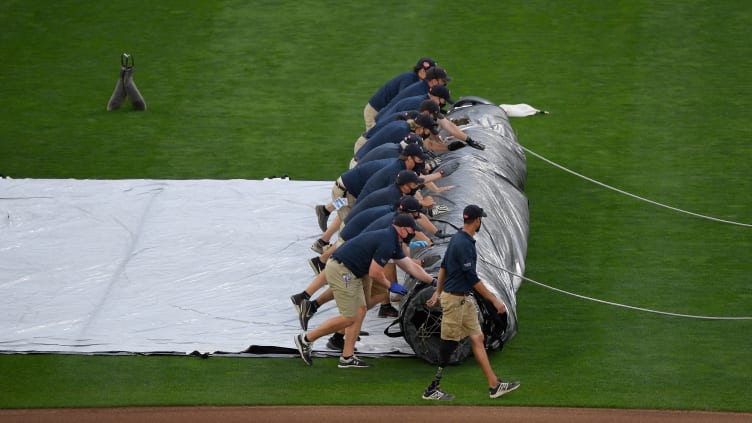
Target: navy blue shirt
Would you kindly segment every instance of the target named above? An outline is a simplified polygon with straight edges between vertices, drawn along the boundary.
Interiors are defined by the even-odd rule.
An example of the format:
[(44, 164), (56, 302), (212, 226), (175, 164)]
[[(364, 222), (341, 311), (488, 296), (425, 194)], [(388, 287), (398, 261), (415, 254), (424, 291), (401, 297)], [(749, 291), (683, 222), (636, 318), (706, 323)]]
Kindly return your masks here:
[(372, 136), (381, 129), (387, 124), (396, 120), (403, 120), (414, 119), (417, 115), (419, 113), (417, 109), (416, 110), (402, 111), (397, 112), (386, 115), (378, 115), (378, 122), (376, 122), (375, 126), (365, 132), (363, 136), (367, 139)]
[(362, 196), (358, 198), (355, 204), (350, 211), (348, 215), (354, 218), (359, 213), (369, 208), (384, 205), (394, 204), (398, 203), (403, 194), (399, 187), (396, 183), (386, 187), (375, 191), (366, 196)]
[[(387, 158), (397, 158), (401, 155), (403, 148), (402, 142), (395, 144), (386, 144), (376, 147), (370, 151), (357, 162), (360, 164), (367, 163), (374, 160), (379, 160)], [(422, 140), (418, 142), (418, 143), (425, 152), (426, 148)], [(419, 173), (425, 174), (422, 169)]]
[(358, 165), (364, 164), (374, 160), (389, 159), (394, 159), (399, 157), (403, 149), (402, 145), (401, 143), (393, 144), (389, 143), (376, 147), (370, 151), (358, 161)]
[(386, 159), (370, 161), (366, 163), (361, 164), (343, 173), (340, 177), (345, 188), (356, 198), (361, 194), (362, 189), (371, 177), (382, 168), (390, 164), (393, 159)]
[(394, 212), (384, 215), (374, 220), (363, 230), (364, 232), (382, 229), (387, 227), (391, 225), (394, 217), (403, 212), (394, 210)]
[(370, 99), (368, 103), (376, 110), (379, 111), (384, 107), (402, 90), (421, 80), (415, 71), (409, 71), (400, 74), (388, 81), (381, 87), (377, 91)]
[(402, 248), (402, 242), (395, 228), (391, 226), (389, 228), (361, 233), (355, 237), (347, 241), (337, 248), (331, 257), (340, 262), (348, 269), (352, 272), (355, 277), (360, 278), (368, 274), (372, 260), (384, 267), (390, 259), (394, 259), (398, 260), (406, 257)]
[(406, 162), (398, 158), (396, 158), (373, 174), (361, 191), (362, 196), (366, 196), (372, 192), (395, 183), (399, 172), (406, 169)]
[[(404, 98), (393, 104), (384, 109), (383, 113), (388, 116), (389, 115), (396, 113), (413, 110), (417, 110), (422, 102), (430, 98), (428, 94), (422, 94), (424, 95), (413, 96)], [(378, 116), (381, 116), (381, 112), (376, 118), (377, 124), (380, 123)]]
[(374, 148), (380, 145), (391, 143), (398, 143), (404, 139), (412, 130), (406, 121), (397, 120), (389, 123), (371, 137), (368, 140), (357, 152), (355, 155), (355, 159), (359, 161), (367, 153)]
[(446, 250), (441, 265), (445, 270), (445, 278), (442, 289), (447, 292), (452, 292), (469, 293), (473, 291), (473, 286), (481, 280), (476, 274), (477, 254), (474, 238), (462, 230), (460, 230), (453, 235)]
[(352, 218), (350, 214), (346, 215), (344, 228), (340, 231), (339, 235), (343, 240), (347, 240), (358, 235), (366, 229), (373, 222), (386, 215), (392, 215), (396, 210), (397, 206), (393, 204), (394, 205), (383, 205), (369, 208), (359, 213)]
[(429, 93), (430, 89), (426, 80), (420, 80), (401, 90), (396, 96), (392, 98), (390, 102), (380, 110), (380, 113), (389, 109), (393, 106), (398, 102), (406, 98), (416, 96), (425, 96)]

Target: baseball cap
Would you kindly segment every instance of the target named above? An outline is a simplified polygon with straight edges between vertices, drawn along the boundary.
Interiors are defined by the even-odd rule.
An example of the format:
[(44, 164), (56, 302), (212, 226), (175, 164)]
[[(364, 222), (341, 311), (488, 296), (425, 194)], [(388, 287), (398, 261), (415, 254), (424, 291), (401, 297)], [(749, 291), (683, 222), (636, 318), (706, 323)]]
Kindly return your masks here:
[(415, 171), (411, 170), (403, 170), (398, 173), (396, 183), (398, 185), (403, 185), (412, 182), (422, 184), (424, 183), (424, 179), (419, 177)]
[(463, 219), (475, 219), (479, 217), (488, 217), (483, 209), (476, 205), (467, 205), (463, 211)]
[(432, 59), (427, 57), (424, 57), (419, 59), (414, 67), (414, 71), (417, 72), (421, 69), (428, 69), (436, 66), (436, 62)]
[(427, 160), (427, 156), (420, 145), (416, 143), (408, 143), (403, 149), (401, 153), (402, 156), (411, 157), (417, 157), (423, 160)]
[(435, 66), (427, 70), (426, 75), (426, 80), (437, 79), (444, 79), (448, 84), (453, 78), (449, 77), (445, 69), (439, 66)]
[(435, 120), (429, 116), (423, 114), (419, 114), (414, 119), (416, 124), (422, 127), (430, 129), (433, 134), (438, 134), (438, 130), (435, 125), (437, 125)]
[(432, 86), (429, 92), (430, 94), (444, 99), (450, 104), (454, 104), (454, 102), (451, 98), (449, 89), (446, 86), (439, 84)]
[(401, 213), (396, 215), (393, 219), (392, 224), (398, 227), (403, 227), (412, 228), (414, 231), (417, 227), (417, 226), (414, 218), (408, 214)]
[(421, 145), (423, 140), (422, 139), (422, 138), (413, 132), (411, 132), (401, 141), (403, 141), (407, 144), (416, 144)]
[(404, 195), (400, 201), (399, 210), (403, 212), (418, 212), (422, 210), (422, 207), (419, 201), (414, 197), (410, 195)]
[(401, 120), (406, 121), (411, 119), (415, 120), (414, 119), (419, 113), (419, 111), (415, 110), (408, 110), (410, 111), (405, 111), (400, 113), (396, 116), (395, 120)]
[(440, 108), (439, 104), (435, 101), (431, 99), (426, 99), (421, 102), (418, 109), (419, 112), (427, 111), (432, 114), (435, 115), (440, 113)]

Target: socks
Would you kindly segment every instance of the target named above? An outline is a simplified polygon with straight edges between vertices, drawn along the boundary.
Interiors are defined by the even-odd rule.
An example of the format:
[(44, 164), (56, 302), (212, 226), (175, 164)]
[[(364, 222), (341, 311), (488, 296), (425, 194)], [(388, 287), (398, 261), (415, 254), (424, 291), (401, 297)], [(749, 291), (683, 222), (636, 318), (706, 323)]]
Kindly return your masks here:
[(439, 385), (442, 377), (443, 375), (443, 367), (438, 367), (438, 369), (434, 379), (432, 383), (433, 388), (434, 387)]
[(440, 384), (441, 379), (443, 374), (443, 367), (439, 366), (436, 374), (433, 381), (430, 384), (426, 389), (427, 394), (428, 393), (433, 390), (437, 388)]

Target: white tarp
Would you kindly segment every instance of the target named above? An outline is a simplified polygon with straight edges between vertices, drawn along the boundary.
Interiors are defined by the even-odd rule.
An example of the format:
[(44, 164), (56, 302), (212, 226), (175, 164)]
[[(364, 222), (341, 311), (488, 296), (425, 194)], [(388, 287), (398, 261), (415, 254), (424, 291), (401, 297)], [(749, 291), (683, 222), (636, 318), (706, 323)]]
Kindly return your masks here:
[[(289, 296), (302, 290), (314, 277), (306, 260), (315, 255), (309, 248), (320, 233), (313, 207), (329, 199), (332, 182), (273, 180), (0, 180), (0, 352), (38, 351), (83, 353), (100, 352), (241, 352), (251, 345), (294, 348), (293, 336), (301, 331)], [(356, 345), (361, 353), (413, 352), (402, 338), (388, 338), (381, 332), (391, 320), (376, 318), (376, 310), (370, 311), (363, 328), (371, 334)], [(311, 328), (337, 313), (331, 301), (310, 321)], [(315, 350), (326, 350), (324, 338), (315, 345)]]

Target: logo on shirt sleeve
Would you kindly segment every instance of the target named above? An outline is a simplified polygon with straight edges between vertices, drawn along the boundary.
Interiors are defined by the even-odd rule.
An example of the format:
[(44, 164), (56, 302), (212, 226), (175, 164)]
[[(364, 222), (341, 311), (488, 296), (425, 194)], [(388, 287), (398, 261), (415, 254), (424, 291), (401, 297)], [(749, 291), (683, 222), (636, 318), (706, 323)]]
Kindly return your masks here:
[(470, 270), (472, 267), (472, 261), (468, 259), (469, 260), (464, 261), (462, 265), (463, 269), (466, 270)]

